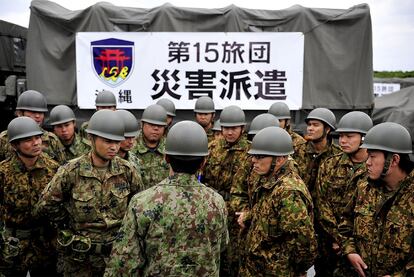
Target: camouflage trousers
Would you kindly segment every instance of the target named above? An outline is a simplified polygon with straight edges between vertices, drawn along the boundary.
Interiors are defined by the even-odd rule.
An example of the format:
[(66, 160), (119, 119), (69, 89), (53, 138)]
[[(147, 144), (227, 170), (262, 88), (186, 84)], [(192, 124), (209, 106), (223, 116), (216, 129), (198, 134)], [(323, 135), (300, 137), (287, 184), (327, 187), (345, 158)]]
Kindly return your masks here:
[(318, 255), (316, 259), (314, 264), (315, 270), (315, 277), (329, 277), (334, 275), (334, 270), (338, 267), (338, 263), (340, 258), (340, 256), (335, 253), (332, 248), (333, 240), (327, 239), (327, 235), (325, 235), (320, 231), (317, 237), (318, 243)]
[(63, 272), (65, 277), (98, 277), (103, 276), (108, 258), (101, 255), (91, 255), (84, 261), (78, 261), (74, 260), (70, 257), (64, 256), (60, 258), (62, 258)]
[(42, 241), (36, 240), (20, 239), (15, 245), (11, 245), (6, 239), (6, 243), (2, 245), (2, 248), (0, 260), (0, 275), (9, 276), (22, 276), (26, 277), (29, 270), (31, 276), (59, 276), (56, 270), (56, 253), (51, 245), (47, 245)]
[(229, 237), (229, 243), (226, 249), (221, 253), (220, 262), (220, 276), (225, 277), (235, 277), (239, 276), (240, 263), (241, 259), (241, 249), (243, 248), (240, 244), (240, 227), (237, 222), (237, 218), (235, 216), (231, 216), (229, 211), (228, 221)]

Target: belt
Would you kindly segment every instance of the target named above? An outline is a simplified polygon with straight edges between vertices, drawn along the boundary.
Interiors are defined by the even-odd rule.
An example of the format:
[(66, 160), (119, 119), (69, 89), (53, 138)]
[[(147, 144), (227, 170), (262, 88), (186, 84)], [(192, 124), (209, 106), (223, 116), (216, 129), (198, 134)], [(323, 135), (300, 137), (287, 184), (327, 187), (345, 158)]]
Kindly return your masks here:
[(91, 246), (90, 252), (92, 253), (101, 254), (105, 256), (109, 256), (112, 250), (112, 243), (92, 243)]
[(30, 229), (20, 229), (16, 228), (4, 227), (4, 229), (5, 233), (10, 235), (19, 239), (28, 239), (34, 237), (38, 237), (43, 236), (44, 232), (44, 228), (43, 227), (39, 227)]

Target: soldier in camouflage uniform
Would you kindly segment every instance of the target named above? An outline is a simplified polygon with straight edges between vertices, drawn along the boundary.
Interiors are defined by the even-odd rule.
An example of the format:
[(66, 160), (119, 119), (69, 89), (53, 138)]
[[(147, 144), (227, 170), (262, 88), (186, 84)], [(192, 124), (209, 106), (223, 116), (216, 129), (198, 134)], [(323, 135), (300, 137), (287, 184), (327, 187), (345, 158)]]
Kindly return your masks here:
[(372, 127), (368, 132), (361, 147), (368, 149), (368, 159), (366, 163), (368, 174), (368, 178), (361, 180), (358, 184), (356, 192), (347, 206), (344, 213), (343, 218), (339, 226), (342, 244), (342, 251), (348, 262), (349, 267), (344, 267), (336, 272), (337, 276), (360, 276), (364, 277), (383, 276), (414, 276), (414, 250), (413, 246), (414, 234), (413, 216), (414, 212), (414, 165), (409, 156), (412, 152), (412, 141), (409, 132), (402, 126), (396, 123), (386, 122)]
[(140, 166), (142, 162), (140, 160), (137, 155), (130, 151), (135, 145), (136, 138), (138, 134), (139, 126), (138, 122), (135, 116), (130, 112), (126, 110), (117, 110), (116, 112), (122, 119), (124, 123), (125, 128), (125, 132), (124, 134), (125, 140), (121, 141), (118, 156), (130, 162), (136, 169), (138, 174), (141, 176), (141, 170)]
[(280, 127), (286, 130), (291, 136), (293, 144), (294, 151), (296, 152), (297, 146), (306, 142), (306, 140), (300, 135), (292, 130), (291, 127), (290, 123), (291, 117), (289, 108), (286, 103), (282, 102), (276, 102), (271, 105), (271, 106), (268, 111), (268, 113), (272, 114), (278, 118), (280, 122)]
[(205, 131), (207, 135), (208, 140), (209, 144), (214, 138), (213, 130), (212, 130), (215, 114), (215, 106), (213, 101), (210, 97), (206, 96), (201, 96), (203, 97), (198, 98), (195, 104), (195, 106), (194, 110), (196, 122), (202, 126)]
[[(39, 126), (42, 126), (46, 112), (48, 111), (45, 97), (39, 92), (32, 90), (24, 91), (19, 97), (16, 107), (16, 114), (18, 117), (25, 116), (32, 118)], [(55, 134), (42, 129), (43, 133), (42, 138), (43, 152), (56, 161), (62, 165), (66, 160), (64, 152), (64, 147)], [(12, 155), (14, 151), (8, 141), (7, 131), (3, 131), (0, 135), (0, 160), (3, 160)]]
[(254, 277), (267, 276), (306, 276), (306, 271), (312, 266), (317, 250), (317, 245), (313, 225), (313, 206), (311, 196), (306, 186), (296, 172), (292, 170), (293, 166), (288, 158), (293, 152), (292, 140), (289, 134), (280, 127), (268, 127), (261, 130), (253, 139), (249, 154), (252, 155), (253, 169), (257, 174), (266, 177), (266, 181), (260, 182), (261, 186), (256, 187), (251, 200), (251, 222), (246, 241), (246, 251), (239, 276), (250, 276)]
[(8, 126), (8, 138), (14, 150), (13, 155), (0, 163), (0, 210), (1, 220), (4, 225), (1, 236), (4, 243), (1, 248), (0, 273), (6, 276), (26, 276), (28, 269), (31, 276), (51, 276), (56, 275), (56, 250), (54, 246), (56, 234), (49, 224), (46, 218), (37, 216), (33, 214), (34, 205), (38, 200), (43, 189), (53, 177), (58, 168), (59, 164), (42, 153), (42, 131), (36, 122), (28, 117), (19, 117), (12, 120)]
[(75, 158), (85, 154), (90, 151), (91, 147), (89, 140), (83, 138), (75, 132), (76, 124), (76, 119), (74, 113), (71, 108), (65, 105), (58, 105), (51, 110), (49, 120), (50, 123), (53, 127), (53, 131), (59, 139), (65, 148), (65, 156), (68, 161)]
[(198, 182), (195, 174), (203, 162), (204, 158), (208, 153), (206, 132), (196, 123), (189, 121), (182, 121), (172, 127), (167, 137), (166, 146), (166, 158), (171, 165), (172, 170), (171, 175), (160, 183), (134, 196), (129, 206), (111, 255), (111, 259), (105, 272), (105, 276), (186, 276), (219, 277), (220, 253), (228, 243), (227, 214), (224, 200), (220, 195), (210, 188)]
[(226, 202), (229, 215), (228, 219), (230, 236), (230, 244), (226, 251), (223, 255), (221, 265), (221, 276), (237, 276), (239, 268), (239, 245), (238, 238), (240, 229), (237, 223), (235, 211), (231, 209), (230, 203), (231, 197), (231, 189), (233, 185), (233, 179), (236, 173), (240, 171), (242, 167), (248, 167), (247, 152), (250, 145), (243, 133), (245, 124), (245, 114), (238, 106), (227, 106), (221, 113), (220, 119), (223, 135), (223, 139), (213, 141), (210, 145), (210, 152), (202, 174), (204, 182), (209, 186), (213, 188), (221, 194)]
[(176, 109), (174, 104), (171, 100), (164, 98), (159, 100), (155, 103), (161, 106), (166, 110), (167, 114), (167, 125), (165, 129), (164, 135), (166, 136), (168, 133), (168, 131), (171, 127), (173, 123), (174, 117), (176, 117)]
[(307, 186), (314, 200), (315, 194), (314, 187), (318, 172), (320, 163), (330, 156), (337, 154), (341, 152), (339, 146), (333, 143), (330, 137), (330, 133), (335, 130), (336, 119), (334, 114), (329, 109), (323, 108), (316, 108), (310, 112), (306, 119), (307, 127), (307, 142), (298, 144), (293, 155), (294, 158), (298, 165), (300, 176)]
[(213, 139), (213, 140), (217, 140), (223, 138), (222, 133), (220, 121), (220, 119), (219, 119), (215, 121), (213, 126), (211, 130), (212, 130), (214, 138)]
[(365, 162), (368, 157), (367, 150), (359, 147), (363, 141), (364, 136), (373, 125), (371, 118), (365, 113), (358, 111), (353, 111), (344, 115), (338, 123), (339, 143), (343, 152), (335, 155), (326, 159), (320, 166), (315, 187), (316, 191), (316, 220), (317, 224), (319, 256), (315, 262), (315, 270), (317, 276), (332, 276), (338, 262), (340, 251), (340, 243), (338, 227), (344, 208), (350, 200), (355, 191), (357, 182), (365, 176), (366, 172)]
[(106, 261), (110, 254), (111, 248), (130, 200), (134, 194), (141, 190), (142, 183), (134, 167), (128, 162), (117, 156), (120, 141), (124, 140), (124, 127), (122, 119), (113, 111), (105, 110), (99, 110), (91, 118), (87, 131), (89, 133), (92, 146), (91, 152), (80, 157), (72, 160), (60, 168), (52, 180), (44, 190), (36, 208), (38, 214), (45, 214), (58, 228), (58, 245), (63, 257), (63, 264), (64, 276), (102, 276), (106, 265)]
[[(96, 111), (98, 111), (104, 109), (115, 111), (117, 106), (117, 103), (115, 95), (110, 91), (106, 90), (99, 91), (96, 97), (95, 102)], [(79, 131), (80, 136), (85, 139), (88, 139), (88, 132), (87, 134), (86, 130), (88, 127), (89, 122), (87, 121), (83, 122)]]
[(158, 183), (169, 176), (169, 167), (164, 158), (165, 144), (165, 137), (162, 135), (165, 133), (165, 129), (167, 125), (167, 114), (164, 108), (159, 105), (155, 104), (147, 107), (142, 114), (141, 123), (141, 133), (138, 135), (136, 145), (131, 151), (137, 155), (140, 161), (141, 174), (145, 190), (146, 189)]

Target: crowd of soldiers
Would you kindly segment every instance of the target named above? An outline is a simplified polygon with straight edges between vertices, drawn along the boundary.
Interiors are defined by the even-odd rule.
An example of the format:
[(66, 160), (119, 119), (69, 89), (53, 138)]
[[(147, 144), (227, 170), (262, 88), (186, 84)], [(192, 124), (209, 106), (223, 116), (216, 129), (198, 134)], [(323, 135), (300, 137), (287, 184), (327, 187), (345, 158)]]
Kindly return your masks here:
[[(48, 110), (45, 97), (37, 91), (27, 90), (19, 96), (16, 108), (16, 117), (0, 135), (0, 229), (0, 276), (178, 276), (304, 276), (313, 265), (317, 276), (414, 276), (414, 163), (412, 159), (412, 142), (409, 132), (398, 123), (386, 122), (374, 126), (370, 117), (363, 112), (353, 111), (346, 114), (337, 122), (333, 112), (325, 108), (314, 108), (306, 118), (306, 134), (302, 136), (292, 130), (290, 112), (286, 103), (276, 102), (264, 113), (253, 118), (248, 131), (244, 111), (234, 104), (224, 108), (217, 121), (213, 99), (204, 96), (197, 99), (194, 109), (195, 120), (173, 123), (176, 112), (173, 101), (163, 99), (145, 109), (139, 122), (131, 112), (117, 109), (117, 100), (112, 92), (104, 90), (96, 96), (96, 113), (77, 130), (75, 114), (69, 106), (59, 105), (50, 110), (49, 120), (53, 133), (41, 128)], [(339, 135), (338, 146), (333, 136), (334, 132)]]

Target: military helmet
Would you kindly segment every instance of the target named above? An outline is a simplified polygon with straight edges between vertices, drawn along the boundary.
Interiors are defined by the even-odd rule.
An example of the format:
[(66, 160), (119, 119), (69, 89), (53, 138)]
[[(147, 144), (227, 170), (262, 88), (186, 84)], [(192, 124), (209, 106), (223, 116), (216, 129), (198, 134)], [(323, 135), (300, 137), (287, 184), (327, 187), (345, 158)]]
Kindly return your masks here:
[(215, 121), (213, 126), (212, 131), (221, 131), (221, 128), (220, 119), (219, 119)]
[(225, 107), (222, 111), (220, 115), (220, 123), (222, 127), (229, 127), (242, 126), (246, 125), (244, 111), (239, 107), (235, 105), (230, 105), (232, 106)]
[(195, 104), (194, 112), (197, 113), (214, 113), (215, 111), (215, 106), (213, 101), (210, 97), (206, 96), (201, 96), (203, 97), (198, 98)]
[(411, 136), (407, 129), (401, 125), (393, 122), (385, 122), (377, 125), (371, 128), (367, 133), (361, 148), (376, 150), (380, 150), (389, 152), (393, 153), (408, 154), (412, 153), (412, 143)]
[(269, 109), (268, 112), (278, 118), (279, 120), (284, 119), (291, 119), (290, 110), (287, 104), (283, 102), (276, 102), (272, 104)]
[(317, 108), (313, 110), (309, 113), (309, 114), (305, 120), (306, 124), (309, 120), (317, 120), (321, 121), (326, 124), (333, 130), (335, 130), (336, 120), (336, 118), (333, 112), (330, 110), (326, 108)]
[(136, 117), (130, 112), (126, 110), (119, 110), (115, 111), (122, 119), (124, 123), (125, 131), (124, 137), (134, 137), (138, 135), (139, 126)]
[(49, 120), (51, 126), (56, 125), (76, 120), (75, 114), (71, 108), (65, 105), (58, 105), (53, 108), (50, 113)]
[(114, 94), (110, 91), (106, 90), (103, 90), (99, 92), (96, 97), (95, 104), (96, 107), (106, 107), (117, 106), (117, 102)]
[(340, 120), (337, 126), (336, 132), (340, 132), (344, 133), (349, 132), (353, 132), (357, 133), (366, 134), (368, 131), (373, 125), (372, 119), (365, 113), (360, 111), (353, 111), (344, 115)]
[(167, 113), (164, 107), (160, 105), (156, 104), (155, 104), (148, 106), (144, 111), (141, 118), (141, 121), (157, 125), (166, 126), (167, 124)]
[(155, 103), (161, 106), (166, 110), (167, 114), (168, 115), (174, 117), (176, 116), (176, 109), (174, 104), (171, 100), (164, 98), (159, 100)]
[(166, 141), (165, 153), (169, 155), (182, 156), (208, 156), (208, 140), (205, 132), (203, 128), (198, 124), (192, 121), (185, 120), (177, 123), (170, 129), (167, 136)]
[(253, 139), (250, 150), (249, 149), (248, 154), (255, 155), (278, 156), (285, 156), (293, 153), (294, 151), (291, 137), (288, 132), (283, 129), (279, 127), (266, 127), (258, 132)]
[(17, 102), (16, 109), (17, 110), (24, 110), (36, 112), (42, 112), (44, 113), (48, 111), (46, 98), (39, 92), (34, 90), (27, 90), (20, 95)]
[(125, 129), (124, 123), (121, 117), (115, 111), (109, 110), (99, 110), (94, 113), (90, 119), (86, 133), (91, 134), (112, 140), (117, 141), (121, 141), (125, 139), (124, 135)]
[(261, 130), (267, 127), (279, 127), (279, 120), (273, 115), (269, 113), (264, 113), (256, 116), (251, 122), (248, 134), (250, 135), (254, 135), (258, 133)]
[(9, 142), (12, 142), (16, 140), (34, 136), (41, 135), (43, 134), (43, 132), (38, 125), (32, 118), (24, 116), (20, 117), (18, 117), (13, 119), (8, 125), (7, 131), (8, 139)]

